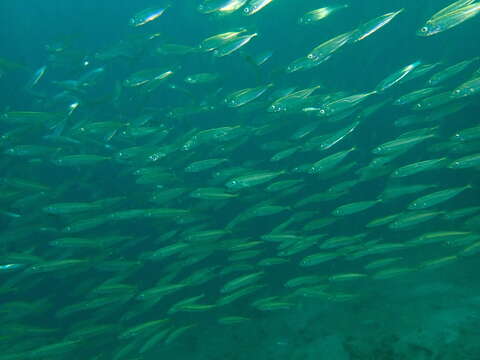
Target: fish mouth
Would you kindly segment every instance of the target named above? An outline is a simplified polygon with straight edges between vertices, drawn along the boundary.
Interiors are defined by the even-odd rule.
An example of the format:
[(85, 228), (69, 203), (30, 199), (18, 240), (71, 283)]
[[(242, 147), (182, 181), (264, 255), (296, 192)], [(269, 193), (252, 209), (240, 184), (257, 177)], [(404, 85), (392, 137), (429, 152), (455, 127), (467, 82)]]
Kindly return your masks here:
[(416, 33), (417, 36), (422, 37), (426, 37), (430, 36), (430, 34), (426, 34), (419, 31)]

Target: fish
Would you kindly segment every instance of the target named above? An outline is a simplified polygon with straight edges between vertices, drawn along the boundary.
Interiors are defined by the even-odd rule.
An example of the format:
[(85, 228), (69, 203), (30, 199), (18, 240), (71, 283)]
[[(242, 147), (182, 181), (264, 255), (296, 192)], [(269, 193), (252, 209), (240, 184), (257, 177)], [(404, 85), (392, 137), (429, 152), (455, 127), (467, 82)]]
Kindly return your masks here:
[(236, 91), (228, 95), (224, 100), (225, 104), (229, 107), (239, 107), (247, 104), (263, 95), (267, 90), (273, 86), (273, 84), (269, 84), (261, 86), (254, 88), (249, 88)]
[(450, 66), (432, 75), (428, 81), (428, 84), (434, 86), (439, 84), (455, 76), (463, 71), (467, 68), (473, 63), (480, 59), (476, 57), (476, 58), (465, 60)]
[(371, 92), (365, 93), (348, 96), (328, 103), (318, 108), (304, 108), (303, 110), (313, 111), (317, 112), (321, 116), (331, 116), (336, 114), (350, 109), (355, 107), (359, 104), (364, 101), (369, 97), (377, 93), (377, 91), (373, 91)]
[(247, 16), (253, 15), (254, 14), (258, 12), (271, 3), (274, 0), (250, 0), (248, 4), (243, 9), (243, 14)]
[(422, 62), (418, 61), (404, 67), (397, 71), (392, 74), (380, 82), (375, 89), (376, 92), (382, 92), (393, 86), (399, 82), (406, 77), (410, 73), (416, 69), (421, 63)]
[(172, 70), (153, 68), (155, 69), (147, 69), (136, 72), (132, 74), (124, 80), (123, 85), (127, 87), (134, 87), (143, 86), (153, 82), (161, 81), (174, 74)]
[(237, 38), (237, 37), (248, 30), (244, 28), (240, 28), (239, 30), (234, 31), (230, 31), (213, 35), (202, 40), (198, 46), (201, 51), (208, 52), (213, 51), (218, 48)]
[(220, 75), (216, 73), (196, 73), (185, 77), (184, 81), (189, 84), (203, 84), (215, 82), (220, 78)]
[(303, 101), (311, 95), (318, 89), (322, 86), (318, 85), (313, 87), (300, 90), (290, 93), (277, 99), (268, 107), (267, 112), (284, 112), (295, 108), (303, 105)]
[(387, 142), (378, 146), (372, 150), (373, 154), (382, 155), (394, 154), (394, 153), (407, 150), (416, 145), (422, 142), (435, 136), (434, 134), (428, 134), (424, 135), (403, 137)]
[(316, 22), (321, 20), (342, 9), (348, 8), (349, 6), (347, 3), (342, 5), (334, 5), (316, 9), (309, 11), (303, 15), (298, 19), (298, 23), (305, 25), (313, 24)]
[(412, 227), (418, 224), (426, 222), (436, 218), (445, 213), (436, 211), (424, 212), (420, 211), (413, 211), (397, 216), (388, 226), (389, 228), (397, 230), (400, 229), (404, 229)]
[[(477, 15), (480, 11), (480, 3), (474, 3), (470, 1), (464, 2), (460, 1), (453, 4), (437, 13), (431, 18), (417, 31), (417, 35), (423, 37), (427, 37), (435, 35), (455, 27)], [(462, 7), (456, 4), (462, 4)]]
[(459, 187), (442, 190), (437, 191), (423, 196), (413, 201), (408, 205), (408, 209), (412, 210), (415, 209), (426, 209), (446, 201), (456, 196), (467, 189), (471, 189), (472, 188), (471, 184), (463, 187)]
[(363, 201), (350, 203), (348, 204), (342, 205), (338, 207), (332, 211), (332, 215), (337, 216), (344, 216), (354, 214), (365, 210), (370, 208), (380, 202), (382, 200), (370, 200), (368, 201)]
[(134, 15), (132, 17), (129, 21), (129, 25), (133, 27), (137, 27), (142, 26), (153, 21), (157, 19), (164, 14), (164, 12), (168, 9), (168, 5), (167, 7), (152, 8), (148, 8), (140, 11)]
[(251, 34), (239, 36), (227, 41), (226, 43), (217, 48), (213, 50), (213, 56), (218, 57), (222, 57), (227, 56), (237, 51), (244, 46), (250, 42), (254, 37), (258, 36), (258, 33), (253, 33)]
[(311, 50), (307, 55), (307, 59), (311, 61), (319, 62), (323, 62), (329, 59), (333, 53), (337, 51), (341, 48), (346, 45), (351, 41), (353, 36), (352, 32), (347, 32), (336, 36), (322, 43)]
[(341, 162), (352, 152), (357, 149), (354, 147), (347, 150), (343, 150), (323, 158), (312, 164), (308, 172), (311, 174), (318, 174), (322, 172), (328, 171), (339, 164)]
[(448, 165), (448, 168), (453, 169), (462, 169), (480, 166), (480, 154), (474, 154), (472, 155), (468, 155), (461, 158), (459, 158), (455, 160)]
[(263, 277), (264, 273), (265, 272), (261, 271), (259, 272), (253, 273), (241, 276), (231, 280), (224, 285), (220, 291), (223, 293), (229, 293), (240, 288), (245, 286), (250, 285), (258, 281)]
[(452, 98), (456, 99), (474, 95), (478, 93), (480, 90), (480, 76), (478, 76), (462, 84), (452, 91), (451, 96)]
[(205, 14), (211, 14), (217, 12), (233, 12), (239, 9), (247, 0), (242, 3), (235, 0), (208, 0), (198, 5), (197, 9), (200, 13)]
[(330, 261), (338, 257), (340, 255), (339, 254), (332, 252), (321, 252), (323, 253), (318, 253), (310, 255), (307, 256), (302, 259), (299, 265), (303, 267), (308, 267), (317, 265), (326, 262)]
[(395, 100), (393, 104), (396, 105), (405, 105), (417, 102), (417, 101), (422, 99), (426, 97), (427, 97), (442, 89), (439, 87), (426, 87), (428, 88), (418, 89), (420, 90), (415, 90), (400, 97), (396, 100)]
[[(0, 335), (0, 359), (47, 359), (138, 360), (159, 357), (187, 357), (194, 343), (195, 357), (210, 358), (214, 344), (217, 358), (232, 357), (232, 344), (261, 344), (254, 349), (243, 345), (243, 356), (301, 358), (316, 349), (307, 340), (316, 336), (311, 325), (321, 315), (323, 328), (337, 329), (338, 314), (360, 309), (351, 323), (362, 325), (362, 340), (352, 331), (347, 346), (370, 339), (373, 312), (381, 318), (389, 317), (380, 303), (393, 304), (396, 314), (411, 315), (402, 303), (429, 301), (428, 319), (445, 318), (434, 295), (441, 291), (446, 296), (463, 295), (462, 304), (475, 304), (476, 277), (457, 273), (476, 266), (480, 252), (480, 209), (477, 182), (480, 165), (480, 128), (477, 117), (480, 69), (476, 34), (479, 6), (476, 0), (455, 0), (430, 7), (407, 1), (395, 9), (378, 1), (311, 4), (268, 0), (194, 0), (174, 3), (161, 2), (109, 14), (89, 12), (87, 33), (55, 36), (41, 46), (32, 46), (31, 37), (21, 36), (23, 21), (9, 21), (9, 33), (2, 41), (10, 59), (0, 58), (2, 101), (0, 109), (0, 263), (3, 330)], [(26, 8), (21, 13), (27, 23), (44, 35), (71, 33), (63, 22), (46, 22)], [(363, 357), (372, 358), (404, 348), (386, 342), (361, 351)], [(470, 331), (471, 322), (448, 322), (451, 333)], [(439, 281), (440, 277), (462, 279), (462, 289)], [(285, 323), (293, 330), (282, 339), (274, 329)], [(67, 17), (73, 25), (86, 12), (82, 10)], [(13, 1), (4, 15), (16, 19)], [(439, 343), (437, 353), (451, 351)], [(16, 62), (28, 57), (28, 66)], [(225, 348), (216, 346), (220, 335)], [(61, 7), (54, 12), (62, 19)]]
[(243, 175), (235, 177), (228, 181), (225, 185), (228, 189), (236, 190), (244, 188), (247, 188), (260, 185), (270, 181), (284, 174), (284, 171), (278, 171), (276, 172), (254, 172), (250, 174)]
[(210, 159), (200, 160), (192, 163), (185, 167), (185, 172), (192, 173), (196, 173), (202, 171), (208, 170), (213, 168), (228, 161), (228, 159), (220, 158), (213, 158), (215, 159)]
[(29, 81), (25, 87), (26, 89), (31, 90), (35, 87), (44, 76), (47, 70), (47, 66), (45, 65), (36, 70), (32, 77)]
[(445, 157), (441, 158), (425, 160), (415, 163), (405, 165), (397, 169), (392, 173), (391, 177), (401, 177), (410, 176), (416, 174), (420, 172), (426, 171), (434, 169), (438, 169), (445, 166), (449, 160)]
[(363, 40), (389, 23), (397, 16), (405, 10), (403, 8), (394, 12), (387, 13), (371, 20), (361, 25), (356, 29), (352, 35), (352, 41), (357, 42)]

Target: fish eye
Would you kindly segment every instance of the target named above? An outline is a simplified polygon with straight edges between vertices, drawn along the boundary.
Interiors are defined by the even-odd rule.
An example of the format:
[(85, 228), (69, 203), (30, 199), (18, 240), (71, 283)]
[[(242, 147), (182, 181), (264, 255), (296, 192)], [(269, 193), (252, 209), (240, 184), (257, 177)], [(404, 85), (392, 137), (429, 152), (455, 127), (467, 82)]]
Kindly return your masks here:
[(245, 7), (243, 11), (247, 14), (251, 12), (251, 11), (250, 7), (246, 6), (248, 7)]
[(428, 27), (426, 26), (423, 27), (419, 30), (423, 33), (429, 32), (428, 31)]
[(312, 54), (308, 54), (307, 57), (308, 59), (313, 60), (314, 59), (314, 55)]
[(321, 109), (319, 112), (320, 114), (325, 115), (326, 112), (325, 109)]

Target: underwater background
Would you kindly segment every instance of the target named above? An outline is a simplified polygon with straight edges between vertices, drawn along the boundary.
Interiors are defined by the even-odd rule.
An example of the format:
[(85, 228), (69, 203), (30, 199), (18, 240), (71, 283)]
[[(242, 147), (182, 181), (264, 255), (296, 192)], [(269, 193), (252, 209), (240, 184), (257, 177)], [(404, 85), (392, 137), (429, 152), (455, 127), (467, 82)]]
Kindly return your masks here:
[(478, 279), (480, 264), (480, 40), (480, 4), (474, 0), (344, 0), (297, 0), (57, 1), (0, 1), (0, 337), (0, 359), (168, 359), (417, 360), (480, 359), (480, 283)]

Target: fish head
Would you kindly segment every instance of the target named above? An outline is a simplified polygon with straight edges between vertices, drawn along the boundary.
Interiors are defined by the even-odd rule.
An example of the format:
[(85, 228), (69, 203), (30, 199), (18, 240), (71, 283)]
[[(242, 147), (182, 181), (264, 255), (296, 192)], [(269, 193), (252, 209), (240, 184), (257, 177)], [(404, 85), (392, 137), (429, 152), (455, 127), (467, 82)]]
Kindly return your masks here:
[(10, 149), (6, 149), (4, 152), (4, 154), (10, 155), (14, 155), (16, 154), (16, 150), (13, 148), (8, 148)]
[(401, 173), (398, 169), (394, 171), (393, 171), (391, 175), (391, 177), (401, 177)]
[(273, 103), (275, 104), (271, 104), (267, 109), (268, 112), (279, 112), (283, 110), (281, 105), (277, 104)]
[(236, 189), (240, 188), (240, 183), (235, 179), (231, 179), (233, 180), (228, 181), (225, 185), (227, 188), (232, 189)]
[(457, 160), (454, 161), (446, 167), (453, 169), (461, 168), (461, 162)]
[(323, 107), (317, 108), (315, 110), (315, 114), (320, 117), (323, 117), (329, 115), (329, 112), (327, 107), (325, 106), (321, 106)]
[(196, 142), (192, 139), (188, 140), (182, 147), (183, 152), (184, 151), (187, 151), (192, 149), (195, 143)]
[(424, 108), (424, 105), (420, 102), (418, 103), (413, 106), (413, 110), (420, 110)]
[(465, 96), (473, 95), (476, 91), (474, 88), (470, 87), (460, 87), (452, 91), (451, 96), (453, 98), (458, 98), (467, 97)]
[(247, 15), (251, 15), (255, 13), (256, 9), (256, 7), (251, 5), (246, 6), (243, 10), (243, 14), (249, 16)]
[(166, 154), (162, 152), (159, 152), (152, 154), (148, 156), (148, 160), (151, 162), (155, 162), (167, 156), (166, 155)]
[(407, 208), (410, 210), (414, 210), (420, 208), (422, 204), (420, 203), (421, 202), (415, 201), (409, 204)]
[(129, 25), (133, 27), (134, 27), (138, 26), (138, 22), (136, 18), (134, 17), (129, 20)]
[(342, 209), (335, 209), (332, 213), (332, 215), (336, 216), (340, 216), (344, 215), (342, 211), (340, 210)]
[(462, 135), (459, 133), (455, 133), (452, 137), (453, 140), (458, 140), (456, 141), (460, 140), (461, 142), (462, 138)]
[(298, 70), (298, 66), (297, 68), (296, 64), (291, 64), (287, 66), (285, 70), (288, 73), (292, 73)]
[(303, 16), (299, 18), (298, 23), (301, 24), (305, 25), (313, 23), (312, 22), (312, 18), (307, 16)]
[(458, 88), (454, 90), (453, 90), (451, 94), (451, 97), (454, 98), (458, 98), (463, 96), (463, 92), (465, 92), (461, 90), (463, 89)]
[(230, 107), (236, 107), (240, 105), (239, 101), (236, 100), (238, 99), (232, 98), (226, 98), (224, 101), (227, 106)]
[(53, 164), (58, 165), (60, 166), (64, 164), (64, 161), (60, 158), (55, 159), (51, 160)]
[(441, 26), (437, 25), (436, 24), (431, 22), (428, 22), (418, 30), (417, 33), (418, 36), (426, 37), (434, 35), (442, 31), (442, 30)]

